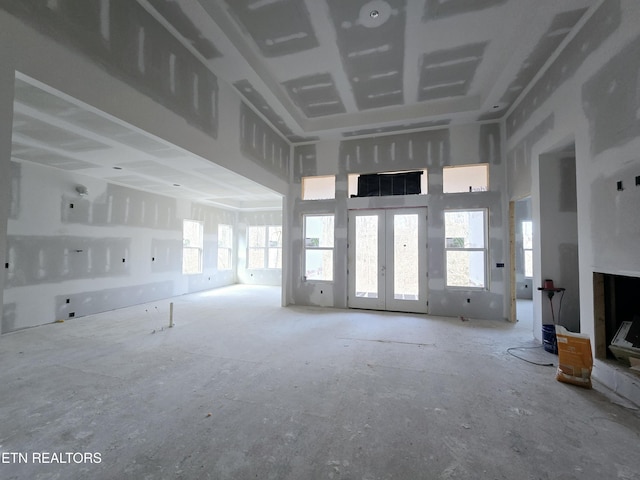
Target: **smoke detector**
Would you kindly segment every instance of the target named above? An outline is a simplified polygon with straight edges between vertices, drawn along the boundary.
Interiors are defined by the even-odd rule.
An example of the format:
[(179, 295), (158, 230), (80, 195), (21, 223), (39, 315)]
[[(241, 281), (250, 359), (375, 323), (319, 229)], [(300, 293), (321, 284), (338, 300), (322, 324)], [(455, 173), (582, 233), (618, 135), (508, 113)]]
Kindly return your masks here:
[(375, 28), (385, 23), (390, 17), (392, 13), (392, 10), (389, 4), (383, 0), (373, 0), (361, 6), (358, 19), (358, 24), (368, 28)]

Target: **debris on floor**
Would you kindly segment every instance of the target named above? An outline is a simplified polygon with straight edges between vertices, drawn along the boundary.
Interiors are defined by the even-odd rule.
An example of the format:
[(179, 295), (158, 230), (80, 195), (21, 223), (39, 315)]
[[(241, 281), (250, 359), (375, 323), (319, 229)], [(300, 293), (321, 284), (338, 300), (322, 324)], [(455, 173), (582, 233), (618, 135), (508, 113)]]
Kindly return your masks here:
[(609, 346), (609, 350), (613, 353), (617, 360), (624, 364), (633, 368), (632, 359), (635, 363), (640, 362), (640, 316), (635, 315), (632, 321), (623, 321)]

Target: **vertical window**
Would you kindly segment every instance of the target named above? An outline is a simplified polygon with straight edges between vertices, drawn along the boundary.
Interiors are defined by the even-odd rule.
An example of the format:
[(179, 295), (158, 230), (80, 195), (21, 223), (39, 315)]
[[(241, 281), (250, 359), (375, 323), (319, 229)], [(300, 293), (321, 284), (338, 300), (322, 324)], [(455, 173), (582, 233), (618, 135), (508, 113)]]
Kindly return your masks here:
[(304, 218), (304, 236), (305, 242), (304, 275), (306, 280), (333, 281), (333, 259), (334, 237), (334, 215), (306, 215)]
[(533, 277), (533, 242), (532, 221), (523, 221), (522, 224), (523, 246), (524, 262), (524, 273), (525, 277), (529, 278)]
[(233, 240), (232, 225), (220, 224), (218, 226), (218, 259), (217, 266), (218, 270), (232, 270), (232, 254)]
[(282, 269), (282, 226), (249, 226), (247, 234), (248, 240), (247, 269), (262, 269), (266, 268), (273, 269)]
[(183, 274), (200, 274), (203, 270), (203, 223), (198, 221), (188, 220), (183, 220), (183, 263), (182, 270)]
[(452, 210), (444, 212), (445, 220), (445, 245), (446, 267), (446, 285), (452, 287), (479, 288), (485, 288), (486, 282), (486, 210)]

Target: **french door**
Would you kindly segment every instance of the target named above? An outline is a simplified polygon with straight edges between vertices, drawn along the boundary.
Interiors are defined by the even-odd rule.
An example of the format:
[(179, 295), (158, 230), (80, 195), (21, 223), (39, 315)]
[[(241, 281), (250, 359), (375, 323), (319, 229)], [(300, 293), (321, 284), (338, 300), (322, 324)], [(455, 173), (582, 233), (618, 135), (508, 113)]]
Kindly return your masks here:
[(368, 210), (349, 210), (348, 252), (348, 307), (357, 308), (423, 313), (427, 313), (426, 226), (427, 208), (417, 208)]

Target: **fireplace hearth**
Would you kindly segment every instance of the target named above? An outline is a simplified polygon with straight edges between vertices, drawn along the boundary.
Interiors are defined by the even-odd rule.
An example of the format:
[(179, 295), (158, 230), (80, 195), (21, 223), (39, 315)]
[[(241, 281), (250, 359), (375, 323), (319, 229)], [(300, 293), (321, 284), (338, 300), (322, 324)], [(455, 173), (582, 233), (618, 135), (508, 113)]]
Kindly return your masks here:
[[(628, 276), (603, 273), (594, 273), (595, 350), (596, 359), (617, 361), (625, 367), (629, 367), (629, 356), (640, 355), (633, 350), (640, 352), (640, 341), (636, 332), (640, 331), (640, 278)], [(617, 345), (623, 345), (624, 349), (616, 348)], [(614, 348), (609, 347), (615, 341)]]

